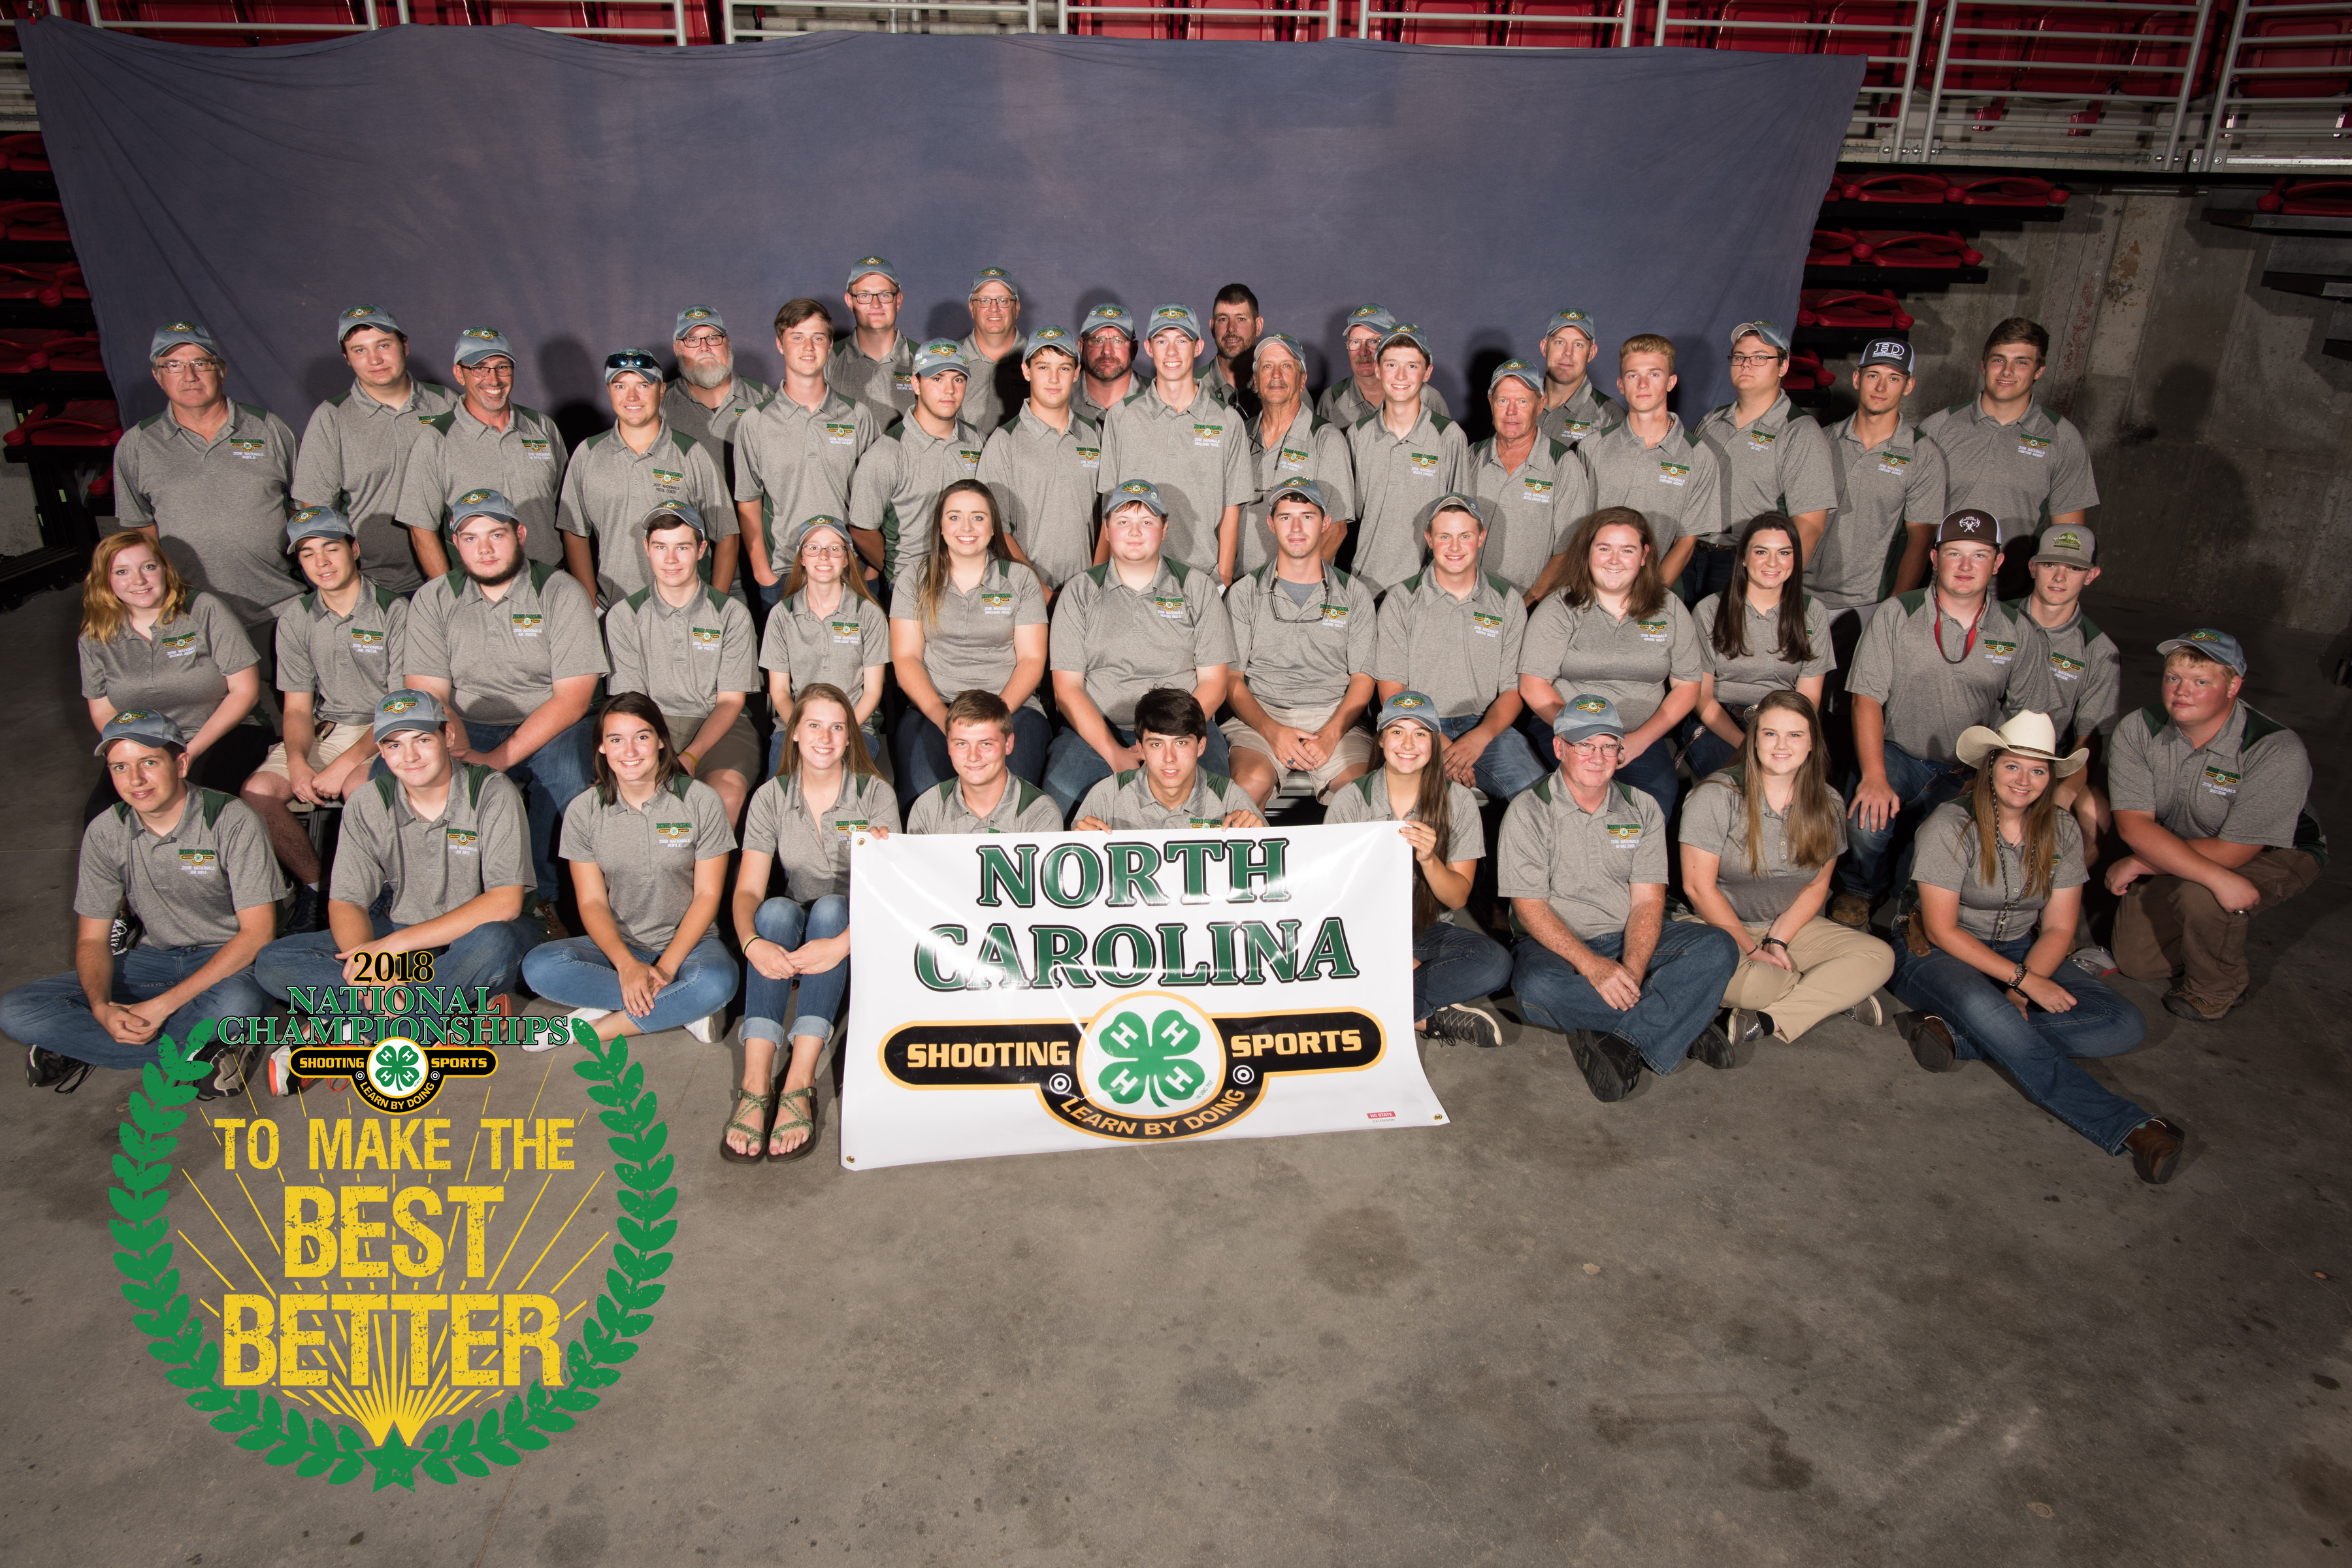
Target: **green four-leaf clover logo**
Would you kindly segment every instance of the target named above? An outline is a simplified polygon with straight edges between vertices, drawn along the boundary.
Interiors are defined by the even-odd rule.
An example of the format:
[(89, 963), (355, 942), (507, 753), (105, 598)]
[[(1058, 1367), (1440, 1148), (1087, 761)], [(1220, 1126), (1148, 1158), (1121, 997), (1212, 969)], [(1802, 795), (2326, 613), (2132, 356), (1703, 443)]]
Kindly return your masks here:
[(423, 1058), (414, 1043), (398, 1040), (385, 1041), (373, 1054), (369, 1069), (379, 1089), (387, 1093), (396, 1093), (412, 1088), (420, 1081), (423, 1072)]
[(1137, 1012), (1122, 1012), (1097, 1037), (1102, 1050), (1115, 1060), (1098, 1074), (1097, 1085), (1119, 1105), (1133, 1105), (1148, 1091), (1155, 1107), (1162, 1108), (1189, 1100), (1203, 1084), (1207, 1073), (1191, 1056), (1202, 1038), (1198, 1028), (1180, 1011), (1172, 1008), (1160, 1011), (1148, 1032)]

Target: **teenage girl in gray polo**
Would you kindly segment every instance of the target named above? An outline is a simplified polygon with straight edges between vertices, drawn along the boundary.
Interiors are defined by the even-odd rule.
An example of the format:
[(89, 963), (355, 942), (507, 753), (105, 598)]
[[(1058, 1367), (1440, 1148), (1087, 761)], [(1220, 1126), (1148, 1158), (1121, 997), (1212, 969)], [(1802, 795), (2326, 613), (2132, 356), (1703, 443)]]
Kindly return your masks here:
[[(759, 666), (768, 671), (772, 711), (779, 716), (791, 711), (796, 694), (814, 684), (830, 685), (845, 693), (853, 706), (853, 721), (864, 729), (868, 754), (878, 754), (881, 743), (878, 712), (888, 655), (888, 617), (866, 586), (845, 521), (823, 515), (801, 521), (793, 537), (792, 563), (783, 579), (782, 602), (769, 614), (760, 653)], [(768, 751), (767, 772), (775, 773), (782, 755), (784, 727), (780, 723)]]
[(1729, 763), (1740, 749), (1749, 711), (1771, 691), (1794, 689), (1819, 710), (1826, 679), (1833, 665), (1827, 608), (1802, 591), (1801, 543), (1793, 521), (1782, 513), (1766, 511), (1747, 521), (1733, 552), (1732, 579), (1723, 593), (1701, 598), (1692, 613), (1704, 666), (1696, 712), (1699, 731), (1686, 754), (1694, 779), (1704, 779)]

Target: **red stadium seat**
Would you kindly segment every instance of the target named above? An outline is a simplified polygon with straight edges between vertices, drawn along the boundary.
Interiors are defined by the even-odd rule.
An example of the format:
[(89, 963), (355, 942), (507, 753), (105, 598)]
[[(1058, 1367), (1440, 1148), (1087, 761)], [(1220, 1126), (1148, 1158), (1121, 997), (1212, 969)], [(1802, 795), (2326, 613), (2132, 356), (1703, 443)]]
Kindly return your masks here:
[[(2116, 82), (2116, 90), (2124, 96), (2148, 98), (2173, 98), (2181, 87), (2180, 68), (2189, 63), (2189, 37), (2196, 24), (2194, 16), (2158, 12), (2141, 19), (2126, 50), (2126, 71)], [(2199, 90), (2192, 85), (2191, 95)]]
[(41, 134), (34, 132), (0, 136), (0, 166), (13, 172), (49, 172), (51, 168)]
[(1866, 203), (1916, 204), (1946, 201), (1951, 182), (1942, 174), (1916, 172), (1872, 174), (1844, 180), (1835, 199)]
[(1834, 289), (1801, 289), (1798, 325), (1811, 327), (1909, 330), (1915, 319), (1901, 309), (1891, 289), (1874, 293)]
[(79, 265), (71, 263), (0, 263), (0, 300), (31, 300), (53, 308), (66, 300), (88, 300), (89, 296)]
[(65, 374), (104, 374), (104, 367), (100, 353), (100, 341), (96, 333), (74, 334), (59, 332), (51, 335), (26, 356), (28, 370)]
[(1505, 42), (1510, 20), (1502, 0), (1405, 0), (1402, 8), (1411, 13), (1402, 24), (1399, 40), (1409, 44), (1499, 47)]
[(1822, 35), (1821, 53), (1890, 57), (1890, 62), (1867, 65), (1864, 80), (1864, 89), (1900, 89), (1904, 75), (1903, 60), (1910, 49), (1911, 6), (1868, 0), (1864, 3), (1838, 4), (1829, 11), (1827, 20), (1841, 26), (1869, 27), (1872, 31), (1833, 31)]
[(1856, 232), (1817, 228), (1813, 232), (1806, 260), (1806, 266), (1843, 266), (1870, 259), (1871, 248)]
[[(2038, 14), (2003, 6), (1971, 6), (1956, 4), (1948, 14), (1944, 89), (1948, 95), (2002, 95), (2021, 88), (2032, 90), (2032, 83), (2020, 80), (2021, 76), (2035, 74), (2019, 71), (2016, 62), (2024, 58), (2026, 41), (2024, 32), (2040, 25)], [(1993, 30), (1993, 37), (1965, 32), (1956, 37), (1949, 28)]]
[(0, 237), (13, 241), (54, 243), (68, 241), (68, 237), (60, 203), (41, 201), (0, 202)]
[(123, 434), (117, 404), (105, 400), (78, 400), (66, 403), (61, 410), (38, 412), (0, 436), (0, 444), (12, 447), (111, 448)]
[(1603, 0), (1524, 0), (1510, 6), (1504, 42), (1517, 47), (1602, 47), (1614, 46), (1619, 37), (1619, 23), (1609, 14), (1612, 7)]
[(1819, 390), (1833, 385), (1835, 377), (1823, 366), (1820, 354), (1812, 350), (1798, 350), (1791, 353), (1782, 384), (1783, 390), (1796, 392)]
[(1868, 231), (1862, 236), (1874, 265), (1889, 268), (1932, 269), (1951, 269), (1979, 265), (1982, 260), (1981, 253), (1968, 246), (1959, 233), (1940, 234), (1896, 231)]
[(2256, 200), (2258, 211), (2293, 216), (2352, 216), (2352, 181), (2280, 178), (2273, 188)]
[(55, 329), (30, 329), (0, 331), (0, 375), (22, 375), (45, 367), (42, 352), (48, 343), (70, 335)]
[[(2071, 6), (2044, 13), (2038, 19), (2037, 35), (2026, 42), (2024, 58), (2037, 68), (2020, 71), (2014, 90), (2098, 100), (2109, 94), (2129, 48), (2126, 40), (2137, 18), (2126, 10), (2106, 11)], [(2063, 65), (2082, 66), (2082, 69), (2051, 68)], [(2078, 34), (2103, 35), (2098, 37), (2067, 37)]]
[(2228, 88), (2232, 96), (2256, 99), (2341, 97), (2352, 92), (2352, 44), (2343, 40), (2352, 33), (2352, 12), (2261, 16), (2251, 20), (2239, 49), (2238, 67), (2267, 70), (2293, 68), (2312, 69), (2312, 75), (2242, 77)]
[(1948, 202), (1979, 206), (2032, 207), (2063, 205), (2071, 194), (2039, 176), (2018, 176), (1956, 177), (1945, 195)]
[(1790, 0), (1727, 0), (1719, 12), (1723, 23), (1777, 24), (1771, 26), (1727, 26), (1715, 31), (1714, 47), (1748, 52), (1799, 54), (1816, 52), (1822, 36), (1811, 28), (1827, 17), (1812, 5)]

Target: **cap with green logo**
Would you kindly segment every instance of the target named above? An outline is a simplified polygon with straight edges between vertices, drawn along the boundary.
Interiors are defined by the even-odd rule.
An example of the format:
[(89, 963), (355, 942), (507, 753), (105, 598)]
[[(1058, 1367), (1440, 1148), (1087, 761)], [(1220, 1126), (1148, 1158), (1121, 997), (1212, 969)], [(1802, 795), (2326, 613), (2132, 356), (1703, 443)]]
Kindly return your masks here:
[(1383, 306), (1377, 303), (1365, 303), (1357, 307), (1349, 313), (1344, 331), (1349, 332), (1360, 328), (1369, 330), (1382, 336), (1394, 330), (1398, 324), (1395, 317)]
[(450, 504), (448, 527), (453, 533), (467, 521), (477, 516), (486, 516), (514, 525), (520, 521), (511, 502), (499, 491), (494, 489), (477, 489), (467, 491), (454, 499)]
[(1442, 735), (1443, 731), (1436, 706), (1433, 699), (1417, 690), (1407, 689), (1400, 691), (1381, 705), (1376, 722), (1376, 731), (1381, 731), (1399, 721), (1410, 721), (1422, 724), (1433, 734)]
[(1530, 388), (1539, 399), (1544, 394), (1544, 372), (1517, 360), (1506, 360), (1491, 375), (1489, 384), (1490, 396), (1507, 379), (1517, 379)]
[(2095, 565), (2096, 538), (2092, 529), (2080, 525), (2050, 528), (2041, 535), (2032, 563), (2051, 562), (2089, 568)]
[(2241, 644), (2232, 635), (2213, 628), (2200, 627), (2193, 629), (2179, 637), (2161, 642), (2156, 647), (2159, 656), (2168, 656), (2177, 650), (2188, 648), (2221, 663), (2242, 677), (2247, 673), (2248, 664)]
[(1051, 349), (1068, 355), (1075, 361), (1078, 356), (1076, 342), (1070, 333), (1059, 327), (1048, 325), (1038, 329), (1030, 334), (1023, 356), (1024, 363), (1034, 357), (1042, 349)]
[(1132, 340), (1135, 335), (1132, 320), (1123, 307), (1114, 302), (1105, 302), (1091, 309), (1083, 320), (1078, 334), (1083, 339), (1100, 330), (1109, 329), (1123, 331)]
[(1197, 342), (1205, 342), (1204, 336), (1194, 313), (1189, 307), (1180, 303), (1167, 303), (1155, 308), (1150, 314), (1143, 333), (1147, 341), (1166, 331), (1181, 330), (1186, 332)]
[(648, 353), (641, 349), (631, 348), (614, 352), (608, 355), (604, 363), (604, 379), (608, 386), (623, 374), (635, 374), (658, 391), (666, 380), (660, 363)]
[(1392, 347), (1402, 345), (1410, 345), (1419, 350), (1426, 357), (1431, 357), (1432, 352), (1421, 330), (1416, 324), (1400, 323), (1391, 329), (1381, 338), (1378, 352), (1383, 353)]
[(1545, 342), (1563, 329), (1573, 328), (1580, 331), (1597, 347), (1597, 323), (1586, 311), (1573, 308), (1564, 308), (1555, 312), (1539, 335), (1538, 343)]
[(439, 731), (446, 722), (446, 713), (440, 700), (429, 692), (404, 687), (388, 691), (376, 706), (373, 721), (373, 735), (379, 741), (390, 733), (404, 731)]
[(885, 278), (896, 288), (901, 280), (887, 259), (878, 256), (866, 256), (853, 261), (845, 288), (853, 290), (859, 279), (871, 275), (879, 275)]
[(727, 335), (727, 330), (722, 318), (715, 309), (703, 306), (693, 306), (678, 311), (672, 341), (683, 340), (689, 332), (698, 329), (707, 329), (723, 336)]
[(683, 524), (692, 527), (699, 536), (708, 537), (708, 526), (699, 510), (690, 503), (681, 500), (668, 499), (658, 502), (646, 513), (639, 527), (641, 537), (659, 529)]
[(194, 346), (217, 357), (219, 352), (212, 336), (202, 324), (181, 320), (157, 328), (151, 338), (150, 363), (161, 359), (173, 348), (184, 345)]
[(1122, 482), (1113, 492), (1105, 517), (1130, 504), (1143, 504), (1163, 520), (1168, 516), (1168, 509), (1156, 485), (1149, 480), (1136, 479)]
[(1270, 347), (1289, 354), (1304, 372), (1307, 367), (1306, 356), (1301, 345), (1289, 334), (1276, 331), (1264, 334), (1255, 344), (1253, 353), (1253, 363), (1262, 361)]
[(950, 372), (969, 375), (969, 364), (955, 340), (941, 338), (929, 341), (921, 344), (913, 360), (913, 374), (918, 379)]
[(405, 338), (405, 334), (390, 312), (372, 304), (358, 304), (343, 310), (338, 318), (338, 343), (347, 340), (351, 333), (363, 328), (372, 328)]
[(1014, 302), (1019, 303), (1021, 297), (1018, 289), (1004, 268), (992, 266), (982, 268), (974, 275), (969, 294), (975, 297), (984, 286), (992, 283), (1001, 284), (1012, 293)]
[(792, 542), (792, 554), (796, 558), (813, 536), (819, 532), (829, 531), (836, 535), (845, 548), (854, 552), (855, 548), (848, 524), (840, 519), (830, 515), (816, 515), (804, 520), (796, 530)]
[(288, 553), (295, 552), (302, 540), (313, 538), (350, 540), (355, 538), (355, 532), (346, 514), (332, 505), (315, 505), (300, 509), (289, 521), (286, 528)]
[(1266, 501), (1270, 508), (1292, 498), (1303, 500), (1319, 510), (1328, 512), (1328, 509), (1323, 488), (1316, 480), (1309, 479), (1297, 479), (1281, 483), (1269, 491)]
[(172, 745), (185, 748), (185, 735), (170, 715), (156, 710), (125, 710), (113, 715), (102, 729), (94, 754), (103, 758), (113, 743), (126, 739), (151, 747)]
[(1607, 698), (1593, 693), (1580, 693), (1570, 699), (1552, 721), (1553, 735), (1572, 744), (1601, 736), (1622, 738), (1625, 731), (1615, 705)]
[(506, 357), (511, 364), (517, 360), (514, 352), (501, 331), (492, 327), (470, 327), (462, 330), (457, 339), (454, 357), (456, 365), (471, 368), (492, 357)]

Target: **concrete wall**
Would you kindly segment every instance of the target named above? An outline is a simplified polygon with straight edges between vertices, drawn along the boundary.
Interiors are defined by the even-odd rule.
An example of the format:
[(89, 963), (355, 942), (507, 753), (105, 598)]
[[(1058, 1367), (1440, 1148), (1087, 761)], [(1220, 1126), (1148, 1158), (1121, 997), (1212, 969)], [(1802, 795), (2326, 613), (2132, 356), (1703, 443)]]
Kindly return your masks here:
[(2103, 578), (2096, 592), (2173, 605), (2223, 626), (2271, 624), (2333, 636), (2352, 624), (2352, 363), (2322, 353), (2334, 303), (2264, 289), (2260, 281), (2273, 240), (2199, 219), (2204, 197), (2164, 192), (2075, 195), (2063, 221), (1976, 238), (1992, 273), (1989, 283), (1906, 299), (1921, 358), (1917, 407), (1921, 414), (1969, 397), (1985, 332), (2006, 315), (2029, 314), (2053, 332), (2053, 364), (2042, 385), (2045, 400), (2084, 429), (2104, 500), (2090, 520), (2102, 537)]

